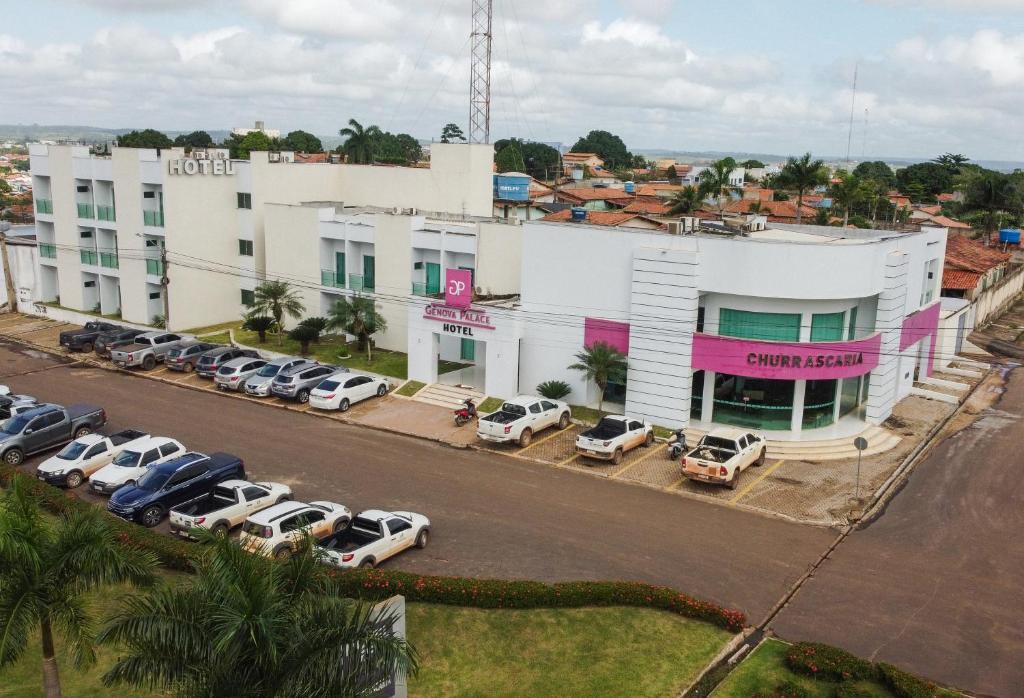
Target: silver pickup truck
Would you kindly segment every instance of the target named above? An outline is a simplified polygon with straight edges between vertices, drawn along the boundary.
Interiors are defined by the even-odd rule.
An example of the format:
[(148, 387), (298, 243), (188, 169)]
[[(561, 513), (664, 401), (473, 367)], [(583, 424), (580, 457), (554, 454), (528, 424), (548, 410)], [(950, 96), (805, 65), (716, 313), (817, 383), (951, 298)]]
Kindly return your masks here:
[(145, 370), (150, 370), (155, 367), (157, 363), (163, 362), (170, 351), (195, 338), (188, 336), (162, 331), (155, 331), (142, 334), (135, 338), (135, 343), (119, 347), (111, 351), (111, 360), (115, 365), (125, 368), (140, 366)]

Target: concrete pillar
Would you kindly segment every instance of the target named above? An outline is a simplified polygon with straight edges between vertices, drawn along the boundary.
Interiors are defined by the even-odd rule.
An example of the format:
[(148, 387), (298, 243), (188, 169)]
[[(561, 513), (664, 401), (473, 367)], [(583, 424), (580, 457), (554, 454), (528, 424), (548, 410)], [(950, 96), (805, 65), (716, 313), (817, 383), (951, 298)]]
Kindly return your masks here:
[(878, 299), (875, 324), (882, 337), (878, 366), (871, 373), (866, 411), (866, 418), (869, 423), (880, 424), (891, 415), (898, 391), (900, 364), (900, 342), (903, 322), (905, 315), (908, 266), (907, 254), (895, 250), (886, 257), (884, 285)]
[(836, 387), (834, 403), (833, 419), (833, 423), (837, 423), (839, 419), (844, 385), (844, 381), (855, 381), (859, 380), (855, 377), (853, 378), (840, 379), (836, 381)]
[(709, 424), (713, 419), (714, 393), (715, 382), (717, 374), (713, 371), (705, 371), (705, 380), (703, 388), (702, 401), (702, 409), (701, 420)]
[(795, 434), (800, 434), (802, 430), (803, 409), (805, 404), (806, 380), (796, 380), (794, 387), (793, 407), (791, 419), (791, 431)]

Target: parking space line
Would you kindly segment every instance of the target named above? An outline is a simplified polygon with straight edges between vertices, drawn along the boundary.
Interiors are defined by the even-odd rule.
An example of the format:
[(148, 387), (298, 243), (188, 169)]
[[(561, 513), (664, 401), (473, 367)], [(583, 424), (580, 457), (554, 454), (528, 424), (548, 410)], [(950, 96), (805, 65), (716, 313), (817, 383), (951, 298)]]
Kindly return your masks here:
[(153, 376), (157, 376), (162, 375), (169, 372), (169, 368), (163, 367), (151, 372), (149, 375)]
[(670, 491), (674, 490), (680, 486), (683, 482), (688, 479), (684, 476), (678, 479), (666, 487), (665, 488), (666, 491)]
[(556, 467), (561, 467), (566, 465), (575, 460), (579, 457), (579, 454), (573, 454), (573, 455), (560, 462), (556, 464)]
[(785, 460), (779, 460), (774, 464), (762, 473), (753, 481), (744, 487), (734, 496), (729, 501), (729, 505), (734, 505), (743, 497), (755, 486), (786, 462)]
[(570, 428), (568, 427), (563, 430), (557, 430), (552, 434), (533, 442), (528, 446), (519, 450), (516, 455), (522, 454), (524, 452), (546, 442), (547, 441), (565, 433)]
[(611, 478), (616, 478), (631, 468), (650, 458), (656, 454), (661, 452), (667, 448), (667, 444), (660, 444), (648, 453), (631, 463), (624, 466), (609, 476)]

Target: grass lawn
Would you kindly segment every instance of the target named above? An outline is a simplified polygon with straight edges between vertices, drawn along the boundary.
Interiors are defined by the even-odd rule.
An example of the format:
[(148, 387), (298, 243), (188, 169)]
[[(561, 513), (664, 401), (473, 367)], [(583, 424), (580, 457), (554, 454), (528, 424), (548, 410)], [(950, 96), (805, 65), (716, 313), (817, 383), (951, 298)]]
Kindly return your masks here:
[[(403, 379), (407, 377), (407, 355), (403, 353), (376, 349), (372, 351), (373, 361), (367, 361), (365, 352), (359, 352), (356, 343), (347, 344), (338, 336), (324, 336), (319, 343), (310, 345), (310, 357), (327, 364), (343, 365), (354, 371), (365, 371)], [(276, 352), (294, 355), (300, 355), (300, 344), (286, 337), (280, 343), (277, 335), (269, 334), (267, 343), (260, 345), (257, 333), (237, 329), (234, 333), (236, 341), (245, 345)], [(350, 358), (340, 359), (339, 355), (348, 355)]]
[(226, 331), (230, 329), (239, 329), (243, 322), (241, 319), (217, 324), (185, 330), (184, 333), (189, 334), (196, 335), (212, 333), (223, 331), (226, 335)]
[(417, 696), (626, 696), (673, 696), (690, 683), (731, 637), (719, 628), (657, 610), (624, 608), (509, 610), (486, 610), (422, 604), (407, 605), (407, 632), (422, 656), (420, 674), (410, 682), (410, 695)]
[(218, 333), (205, 336), (198, 338), (203, 342), (227, 345), (230, 343), (230, 337), (229, 333), (225, 331), (225, 332)]
[(418, 381), (408, 381), (397, 390), (395, 394), (407, 397), (412, 397), (423, 388), (424, 388), (426, 384)]
[(488, 414), (498, 410), (504, 402), (503, 398), (491, 397), (484, 399), (477, 408), (479, 414)]

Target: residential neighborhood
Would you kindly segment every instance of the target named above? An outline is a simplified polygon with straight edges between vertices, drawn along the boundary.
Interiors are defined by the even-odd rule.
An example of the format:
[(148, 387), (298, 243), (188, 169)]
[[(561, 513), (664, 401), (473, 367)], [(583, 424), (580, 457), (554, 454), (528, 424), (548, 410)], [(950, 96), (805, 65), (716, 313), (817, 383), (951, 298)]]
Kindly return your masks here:
[[(800, 698), (1018, 696), (1024, 679), (1019, 578), (1023, 563), (1019, 425), (1024, 416), (1024, 151), (1004, 126), (1019, 116), (1020, 57), (1010, 49), (1024, 14), (999, 3), (934, 7), (930, 35), (914, 26), (922, 8), (862, 2), (806, 9), (802, 31), (781, 15), (754, 21), (750, 9), (619, 2), (366, 4), (332, 3), (218, 6), (40, 1), (22, 24), (0, 30), (11, 123), (0, 126), (0, 686), (12, 696), (628, 696)], [(728, 21), (747, 34), (770, 31), (782, 41), (727, 51), (696, 28)], [(946, 87), (990, 105), (982, 118), (916, 86), (943, 77)], [(868, 38), (843, 48), (807, 32), (841, 24)]]

